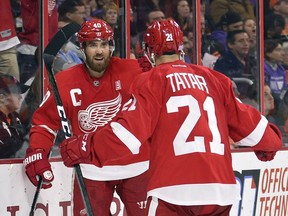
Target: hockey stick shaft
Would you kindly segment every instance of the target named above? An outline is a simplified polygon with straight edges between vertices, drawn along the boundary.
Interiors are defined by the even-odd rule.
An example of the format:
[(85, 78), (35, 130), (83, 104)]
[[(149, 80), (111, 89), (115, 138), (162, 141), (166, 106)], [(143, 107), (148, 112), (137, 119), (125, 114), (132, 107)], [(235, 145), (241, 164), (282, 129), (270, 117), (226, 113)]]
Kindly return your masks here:
[(40, 191), (42, 184), (43, 181), (41, 176), (39, 176), (39, 178), (35, 193), (33, 199), (31, 207), (29, 214), (29, 216), (34, 216), (34, 212), (35, 212), (36, 205)]
[[(66, 116), (65, 112), (60, 95), (58, 89), (54, 74), (53, 72), (52, 65), (48, 65), (51, 63), (52, 57), (54, 60), (54, 56), (44, 53), (44, 59), (47, 59), (46, 64), (47, 70), (50, 84), (52, 88), (54, 97), (57, 105), (57, 108), (60, 119), (61, 120), (62, 128), (65, 134), (66, 139), (67, 138), (71, 137), (70, 125)], [(86, 188), (81, 169), (79, 164), (74, 166), (75, 172), (78, 182), (82, 196), (87, 214), (89, 216), (93, 216), (93, 212)]]
[[(47, 69), (48, 76), (50, 85), (51, 85), (57, 108), (63, 130), (66, 138), (71, 137), (70, 125), (68, 121), (63, 107), (61, 98), (59, 93), (54, 74), (52, 66), (55, 57), (58, 52), (61, 48), (68, 40), (72, 35), (79, 31), (81, 26), (75, 23), (70, 23), (57, 32), (45, 49), (44, 52), (44, 62)], [(84, 181), (81, 169), (79, 164), (74, 166), (77, 179), (83, 200), (86, 210), (88, 216), (93, 216), (93, 212)], [(38, 183), (31, 207), (29, 216), (33, 216), (40, 191), (43, 182), (43, 178), (39, 178)]]

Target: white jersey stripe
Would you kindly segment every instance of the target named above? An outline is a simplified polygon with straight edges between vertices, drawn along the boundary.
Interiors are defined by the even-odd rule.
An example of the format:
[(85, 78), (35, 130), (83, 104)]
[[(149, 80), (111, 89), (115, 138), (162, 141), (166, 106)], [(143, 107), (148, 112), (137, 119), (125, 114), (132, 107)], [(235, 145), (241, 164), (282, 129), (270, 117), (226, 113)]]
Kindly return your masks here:
[(148, 196), (157, 197), (157, 198), (176, 205), (183, 205), (187, 206), (196, 205), (211, 205), (215, 204), (220, 205), (228, 205), (233, 204), (237, 202), (241, 199), (240, 193), (240, 189), (239, 185), (235, 184), (208, 183), (208, 184), (203, 183), (201, 184), (186, 184), (170, 186), (162, 187), (158, 188), (148, 191)]
[(133, 154), (139, 154), (140, 146), (141, 148), (141, 143), (133, 134), (120, 124), (116, 122), (113, 122), (109, 125), (111, 125), (112, 130), (117, 137), (123, 142), (132, 153)]
[(241, 145), (246, 146), (253, 146), (257, 145), (262, 138), (266, 128), (268, 124), (268, 120), (262, 115), (261, 114), (261, 119), (258, 124), (257, 126), (248, 136), (237, 142), (234, 144), (241, 146)]

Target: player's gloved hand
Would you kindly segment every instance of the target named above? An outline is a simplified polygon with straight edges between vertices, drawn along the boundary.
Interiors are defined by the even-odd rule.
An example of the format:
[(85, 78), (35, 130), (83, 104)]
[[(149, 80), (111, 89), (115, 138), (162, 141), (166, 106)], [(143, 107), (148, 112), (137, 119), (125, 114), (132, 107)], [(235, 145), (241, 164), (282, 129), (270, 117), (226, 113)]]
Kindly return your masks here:
[(149, 70), (153, 68), (153, 67), (150, 61), (149, 61), (148, 57), (142, 49), (137, 55), (137, 60), (139, 64), (142, 69), (143, 72), (149, 71)]
[(49, 163), (47, 155), (45, 151), (41, 149), (34, 149), (28, 148), (26, 152), (26, 155), (22, 165), (24, 165), (26, 174), (29, 179), (32, 183), (33, 185), (37, 186), (38, 182), (38, 177), (36, 176), (41, 176), (43, 181), (42, 186), (42, 188), (46, 189), (51, 187), (52, 186), (51, 182), (53, 181), (54, 177), (53, 173), (51, 169), (51, 164)]
[(269, 161), (273, 160), (276, 153), (275, 151), (268, 151), (270, 152), (264, 151), (257, 151), (255, 150), (254, 152), (258, 159), (262, 161)]
[(76, 136), (66, 139), (60, 144), (59, 149), (64, 163), (67, 167), (71, 167), (76, 164), (88, 162), (92, 161), (91, 160), (90, 148), (91, 142), (90, 143), (91, 137), (91, 135), (87, 134), (83, 134), (85, 135)]

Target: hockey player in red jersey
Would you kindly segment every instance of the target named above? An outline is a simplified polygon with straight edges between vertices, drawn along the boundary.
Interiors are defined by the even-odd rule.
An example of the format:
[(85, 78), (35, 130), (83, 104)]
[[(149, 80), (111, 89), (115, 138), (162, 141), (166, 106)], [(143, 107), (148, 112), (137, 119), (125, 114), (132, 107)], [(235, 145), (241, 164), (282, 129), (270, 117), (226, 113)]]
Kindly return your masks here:
[[(57, 74), (56, 79), (59, 91), (67, 118), (71, 124), (71, 130), (74, 135), (81, 135), (100, 131), (107, 123), (116, 117), (123, 106), (130, 98), (128, 91), (131, 83), (135, 76), (142, 72), (137, 60), (121, 59), (117, 57), (111, 57), (114, 50), (114, 41), (112, 29), (106, 22), (99, 19), (84, 22), (78, 34), (78, 39), (86, 58), (85, 63), (72, 67)], [(100, 168), (88, 163), (80, 165), (87, 189), (92, 207), (94, 215), (108, 216), (115, 189), (123, 202), (128, 216), (144, 215), (144, 209), (138, 204), (146, 200), (146, 193), (148, 161), (148, 149), (144, 146), (138, 155), (125, 160), (125, 163), (116, 160)], [(57, 132), (61, 127), (61, 123), (58, 115), (54, 98), (50, 86), (39, 109), (34, 113), (32, 121), (32, 127), (30, 133), (30, 143), (24, 163), (27, 175), (33, 184), (37, 186), (37, 181), (36, 176), (42, 176), (44, 182), (43, 187), (48, 188), (52, 186), (53, 174), (50, 164), (47, 157), (54, 142)], [(84, 206), (77, 182), (74, 183), (73, 202), (73, 215), (84, 215)]]
[(118, 158), (124, 159), (126, 155), (137, 155), (141, 146), (146, 140), (150, 140), (150, 164), (149, 171), (147, 215), (184, 216), (188, 215), (199, 216), (228, 216), (232, 205), (240, 200), (240, 191), (237, 186), (233, 170), (229, 140), (229, 136), (239, 145), (250, 146), (260, 160), (265, 161), (272, 160), (282, 145), (281, 134), (277, 128), (273, 125), (253, 107), (242, 103), (234, 96), (231, 80), (222, 74), (205, 67), (185, 63), (181, 60), (183, 44), (183, 34), (175, 20), (168, 19), (163, 21), (157, 21), (149, 26), (144, 36), (144, 40), (149, 60), (157, 66), (149, 71), (138, 76), (134, 81), (131, 87), (131, 100), (122, 108), (123, 112), (98, 133), (92, 133), (81, 136), (75, 136), (62, 142), (60, 146), (60, 151), (65, 165), (69, 166), (84, 162), (91, 162), (102, 166)]

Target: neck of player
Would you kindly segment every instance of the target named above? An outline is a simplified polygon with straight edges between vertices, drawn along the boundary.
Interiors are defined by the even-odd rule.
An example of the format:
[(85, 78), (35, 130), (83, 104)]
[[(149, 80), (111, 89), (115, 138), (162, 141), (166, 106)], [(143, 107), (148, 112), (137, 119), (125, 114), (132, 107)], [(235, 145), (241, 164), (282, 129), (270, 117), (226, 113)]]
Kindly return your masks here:
[(176, 61), (180, 59), (179, 56), (179, 54), (173, 54), (171, 55), (162, 55), (156, 58), (156, 66), (157, 66), (164, 63), (172, 62)]

